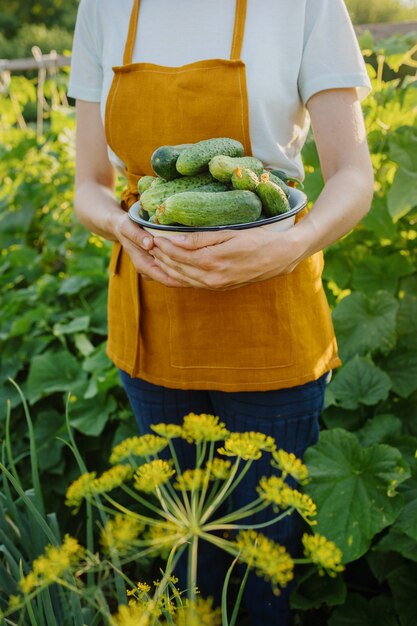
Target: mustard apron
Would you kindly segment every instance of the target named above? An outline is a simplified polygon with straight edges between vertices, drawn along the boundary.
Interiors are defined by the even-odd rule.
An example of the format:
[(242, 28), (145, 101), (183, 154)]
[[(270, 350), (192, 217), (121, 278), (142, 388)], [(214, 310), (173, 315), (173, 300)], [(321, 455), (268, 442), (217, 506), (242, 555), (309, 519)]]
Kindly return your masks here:
[[(291, 274), (232, 290), (219, 292), (195, 288), (169, 288), (137, 274), (127, 254), (116, 242), (111, 257), (108, 312), (109, 333), (107, 354), (116, 365), (131, 375), (155, 384), (182, 389), (208, 389), (224, 391), (269, 390), (294, 386), (313, 380), (340, 364), (328, 305), (321, 281), (323, 258), (320, 252), (299, 264)], [(158, 146), (195, 142), (214, 137), (230, 137), (242, 142), (247, 155), (251, 154), (245, 65), (240, 58), (245, 25), (246, 0), (237, 0), (231, 58), (203, 60), (179, 67), (167, 67), (146, 63), (132, 63), (139, 12), (139, 0), (134, 0), (122, 66), (114, 67), (114, 77), (106, 104), (105, 129), (108, 144), (125, 165), (128, 184), (122, 195), (122, 207), (127, 210), (138, 198), (137, 183), (141, 176), (151, 174), (150, 157)]]

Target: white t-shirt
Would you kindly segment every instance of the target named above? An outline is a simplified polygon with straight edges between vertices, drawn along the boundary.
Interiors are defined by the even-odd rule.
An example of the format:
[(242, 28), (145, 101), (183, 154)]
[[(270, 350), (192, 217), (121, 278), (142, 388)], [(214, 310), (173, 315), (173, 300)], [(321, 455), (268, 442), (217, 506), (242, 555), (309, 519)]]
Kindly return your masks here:
[[(292, 176), (305, 177), (300, 154), (311, 122), (304, 104), (314, 93), (331, 88), (357, 87), (361, 100), (369, 93), (371, 86), (353, 28), (343, 0), (248, 0), (242, 59), (246, 63), (250, 131), (253, 154), (262, 160), (266, 166), (282, 169)], [(141, 0), (138, 27), (132, 62), (147, 62), (165, 66), (180, 66), (203, 59), (230, 58), (235, 12), (235, 0)], [(70, 97), (93, 102), (100, 102), (103, 119), (107, 97), (113, 77), (112, 66), (123, 64), (123, 54), (133, 0), (80, 0), (73, 47), (69, 91)], [(110, 159), (117, 166), (123, 165), (109, 148)]]

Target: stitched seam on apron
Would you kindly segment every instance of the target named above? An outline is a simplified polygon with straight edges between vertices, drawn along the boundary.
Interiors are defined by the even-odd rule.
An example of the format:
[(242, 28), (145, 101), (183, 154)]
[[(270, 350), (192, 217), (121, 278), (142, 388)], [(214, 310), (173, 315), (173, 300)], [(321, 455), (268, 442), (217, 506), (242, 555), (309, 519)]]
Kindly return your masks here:
[[(250, 383), (250, 382), (241, 383), (241, 386), (249, 387), (254, 387), (268, 385), (275, 383), (285, 383), (295, 381), (301, 381), (299, 384), (308, 379), (311, 379), (314, 370), (311, 370), (310, 373), (286, 379), (281, 378), (269, 380), (265, 383), (261, 382)], [(141, 374), (146, 376), (150, 379), (170, 383), (170, 385), (177, 383), (183, 383), (182, 379), (174, 381), (166, 378), (150, 374), (149, 375), (144, 370)], [(340, 358), (336, 356), (327, 361), (326, 362), (326, 366), (321, 368), (319, 371), (323, 370), (323, 375), (330, 368), (336, 367), (341, 364)], [(125, 365), (130, 371), (131, 365), (120, 359), (112, 352), (109, 351), (107, 356), (111, 356), (118, 363)], [(194, 380), (190, 383), (193, 389), (195, 385), (203, 384), (205, 385), (210, 384), (212, 389), (214, 382), (205, 380)], [(224, 381), (218, 382), (224, 387), (238, 387), (239, 383), (225, 383)], [(140, 371), (136, 377), (140, 378)], [(321, 373), (317, 376), (320, 377)]]

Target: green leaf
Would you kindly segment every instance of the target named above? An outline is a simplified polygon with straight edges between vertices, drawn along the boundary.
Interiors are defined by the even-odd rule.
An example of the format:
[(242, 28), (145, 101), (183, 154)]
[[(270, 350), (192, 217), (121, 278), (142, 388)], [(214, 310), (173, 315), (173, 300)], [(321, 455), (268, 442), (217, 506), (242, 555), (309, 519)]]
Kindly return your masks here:
[(345, 583), (342, 577), (338, 576), (333, 578), (320, 576), (315, 568), (311, 568), (297, 578), (297, 586), (291, 596), (291, 608), (306, 611), (312, 609), (317, 609), (324, 605), (329, 606), (334, 606), (342, 604), (345, 602), (347, 592)]
[(363, 219), (361, 223), (364, 227), (380, 239), (392, 240), (396, 233), (396, 227), (394, 224), (391, 216), (386, 205), (386, 197), (380, 198), (376, 196), (373, 201), (371, 208), (367, 215)]
[(394, 352), (392, 352), (383, 364), (384, 369), (390, 377), (392, 384), (392, 390), (403, 398), (409, 397), (413, 392), (417, 390), (417, 346), (410, 345), (404, 348), (399, 346)]
[(395, 488), (410, 476), (408, 465), (404, 462), (399, 451), (387, 445), (378, 444), (367, 448), (362, 448), (354, 435), (341, 429), (322, 432), (319, 443), (307, 450), (305, 457), (311, 480), (305, 489), (318, 506), (318, 524), (315, 530), (335, 542), (343, 552), (345, 563), (355, 560), (366, 552), (374, 536), (392, 523), (398, 517), (403, 505), (403, 497), (395, 492)]
[(393, 296), (387, 292), (381, 291), (369, 296), (363, 293), (355, 292), (343, 299), (336, 307), (333, 313), (333, 319), (338, 340), (342, 360), (357, 354), (363, 354), (367, 352), (388, 352), (394, 347), (396, 339), (396, 317), (399, 305)]
[[(417, 542), (417, 476), (416, 475), (404, 485), (404, 489), (403, 491), (405, 499), (405, 505), (395, 524), (395, 528), (405, 534), (413, 540)], [(417, 550), (417, 543), (416, 542), (415, 546)]]
[(390, 529), (387, 535), (380, 540), (373, 549), (380, 552), (397, 552), (407, 559), (417, 562), (417, 545), (416, 541), (394, 526), (390, 528)]
[(400, 167), (397, 172), (392, 186), (389, 190), (387, 195), (388, 207), (389, 212), (395, 222), (409, 213), (413, 208), (417, 206), (417, 172), (412, 172)]
[(27, 383), (27, 396), (30, 402), (33, 403), (43, 396), (55, 392), (75, 392), (78, 387), (86, 381), (86, 374), (82, 371), (77, 359), (68, 352), (64, 351), (58, 352), (48, 352), (44, 354), (33, 357), (30, 365)]
[(86, 435), (97, 437), (102, 433), (111, 415), (116, 409), (116, 401), (110, 396), (107, 397), (98, 395), (93, 399), (77, 399), (70, 407), (70, 422), (72, 427)]
[(379, 596), (370, 600), (367, 598), (358, 594), (349, 594), (345, 605), (336, 609), (328, 621), (328, 626), (398, 626), (395, 608), (391, 598), (384, 596)]
[(337, 404), (344, 409), (357, 409), (361, 404), (369, 406), (376, 405), (380, 402), (387, 399), (392, 384), (388, 375), (376, 366), (363, 357), (356, 356), (344, 366), (332, 380), (329, 385), (329, 390), (333, 395)]
[(354, 271), (352, 283), (354, 288), (366, 293), (382, 290), (395, 294), (397, 290), (398, 284), (400, 278), (414, 273), (415, 269), (408, 258), (398, 253), (380, 257), (369, 257), (362, 260)]
[(54, 325), (53, 329), (54, 335), (72, 334), (81, 332), (87, 330), (89, 326), (90, 320), (90, 316), (81, 316), (74, 319), (67, 323), (58, 323)]
[(378, 415), (366, 422), (365, 426), (356, 432), (358, 439), (362, 446), (368, 446), (379, 443), (389, 443), (389, 439), (394, 436), (400, 435), (402, 431), (402, 424), (401, 420), (393, 415)]
[(402, 567), (391, 572), (387, 579), (394, 598), (395, 605), (400, 619), (401, 626), (416, 626), (417, 604), (417, 563), (408, 563)]
[(76, 276), (72, 276), (63, 280), (60, 286), (58, 293), (61, 295), (74, 295), (78, 293), (85, 287), (91, 284), (91, 279), (86, 277)]

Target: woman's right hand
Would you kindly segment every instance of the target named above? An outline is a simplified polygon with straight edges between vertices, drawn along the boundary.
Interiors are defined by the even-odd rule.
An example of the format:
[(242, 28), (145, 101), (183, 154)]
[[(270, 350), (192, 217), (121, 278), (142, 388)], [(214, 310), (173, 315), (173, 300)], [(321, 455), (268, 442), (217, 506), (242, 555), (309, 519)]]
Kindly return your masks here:
[(129, 256), (137, 272), (147, 278), (171, 287), (185, 286), (184, 284), (170, 277), (156, 264), (152, 255), (153, 240), (151, 236), (131, 221), (127, 213), (123, 211), (114, 197), (115, 171), (109, 159), (99, 103), (77, 100), (76, 175), (76, 191), (74, 205), (79, 220), (89, 230), (111, 241), (119, 241)]
[(137, 272), (146, 278), (157, 281), (169, 287), (182, 287), (186, 285), (170, 277), (156, 264), (151, 252), (153, 247), (153, 237), (148, 233), (137, 225), (132, 222), (127, 213), (121, 213), (114, 222), (114, 233), (115, 237), (120, 243), (129, 256)]

